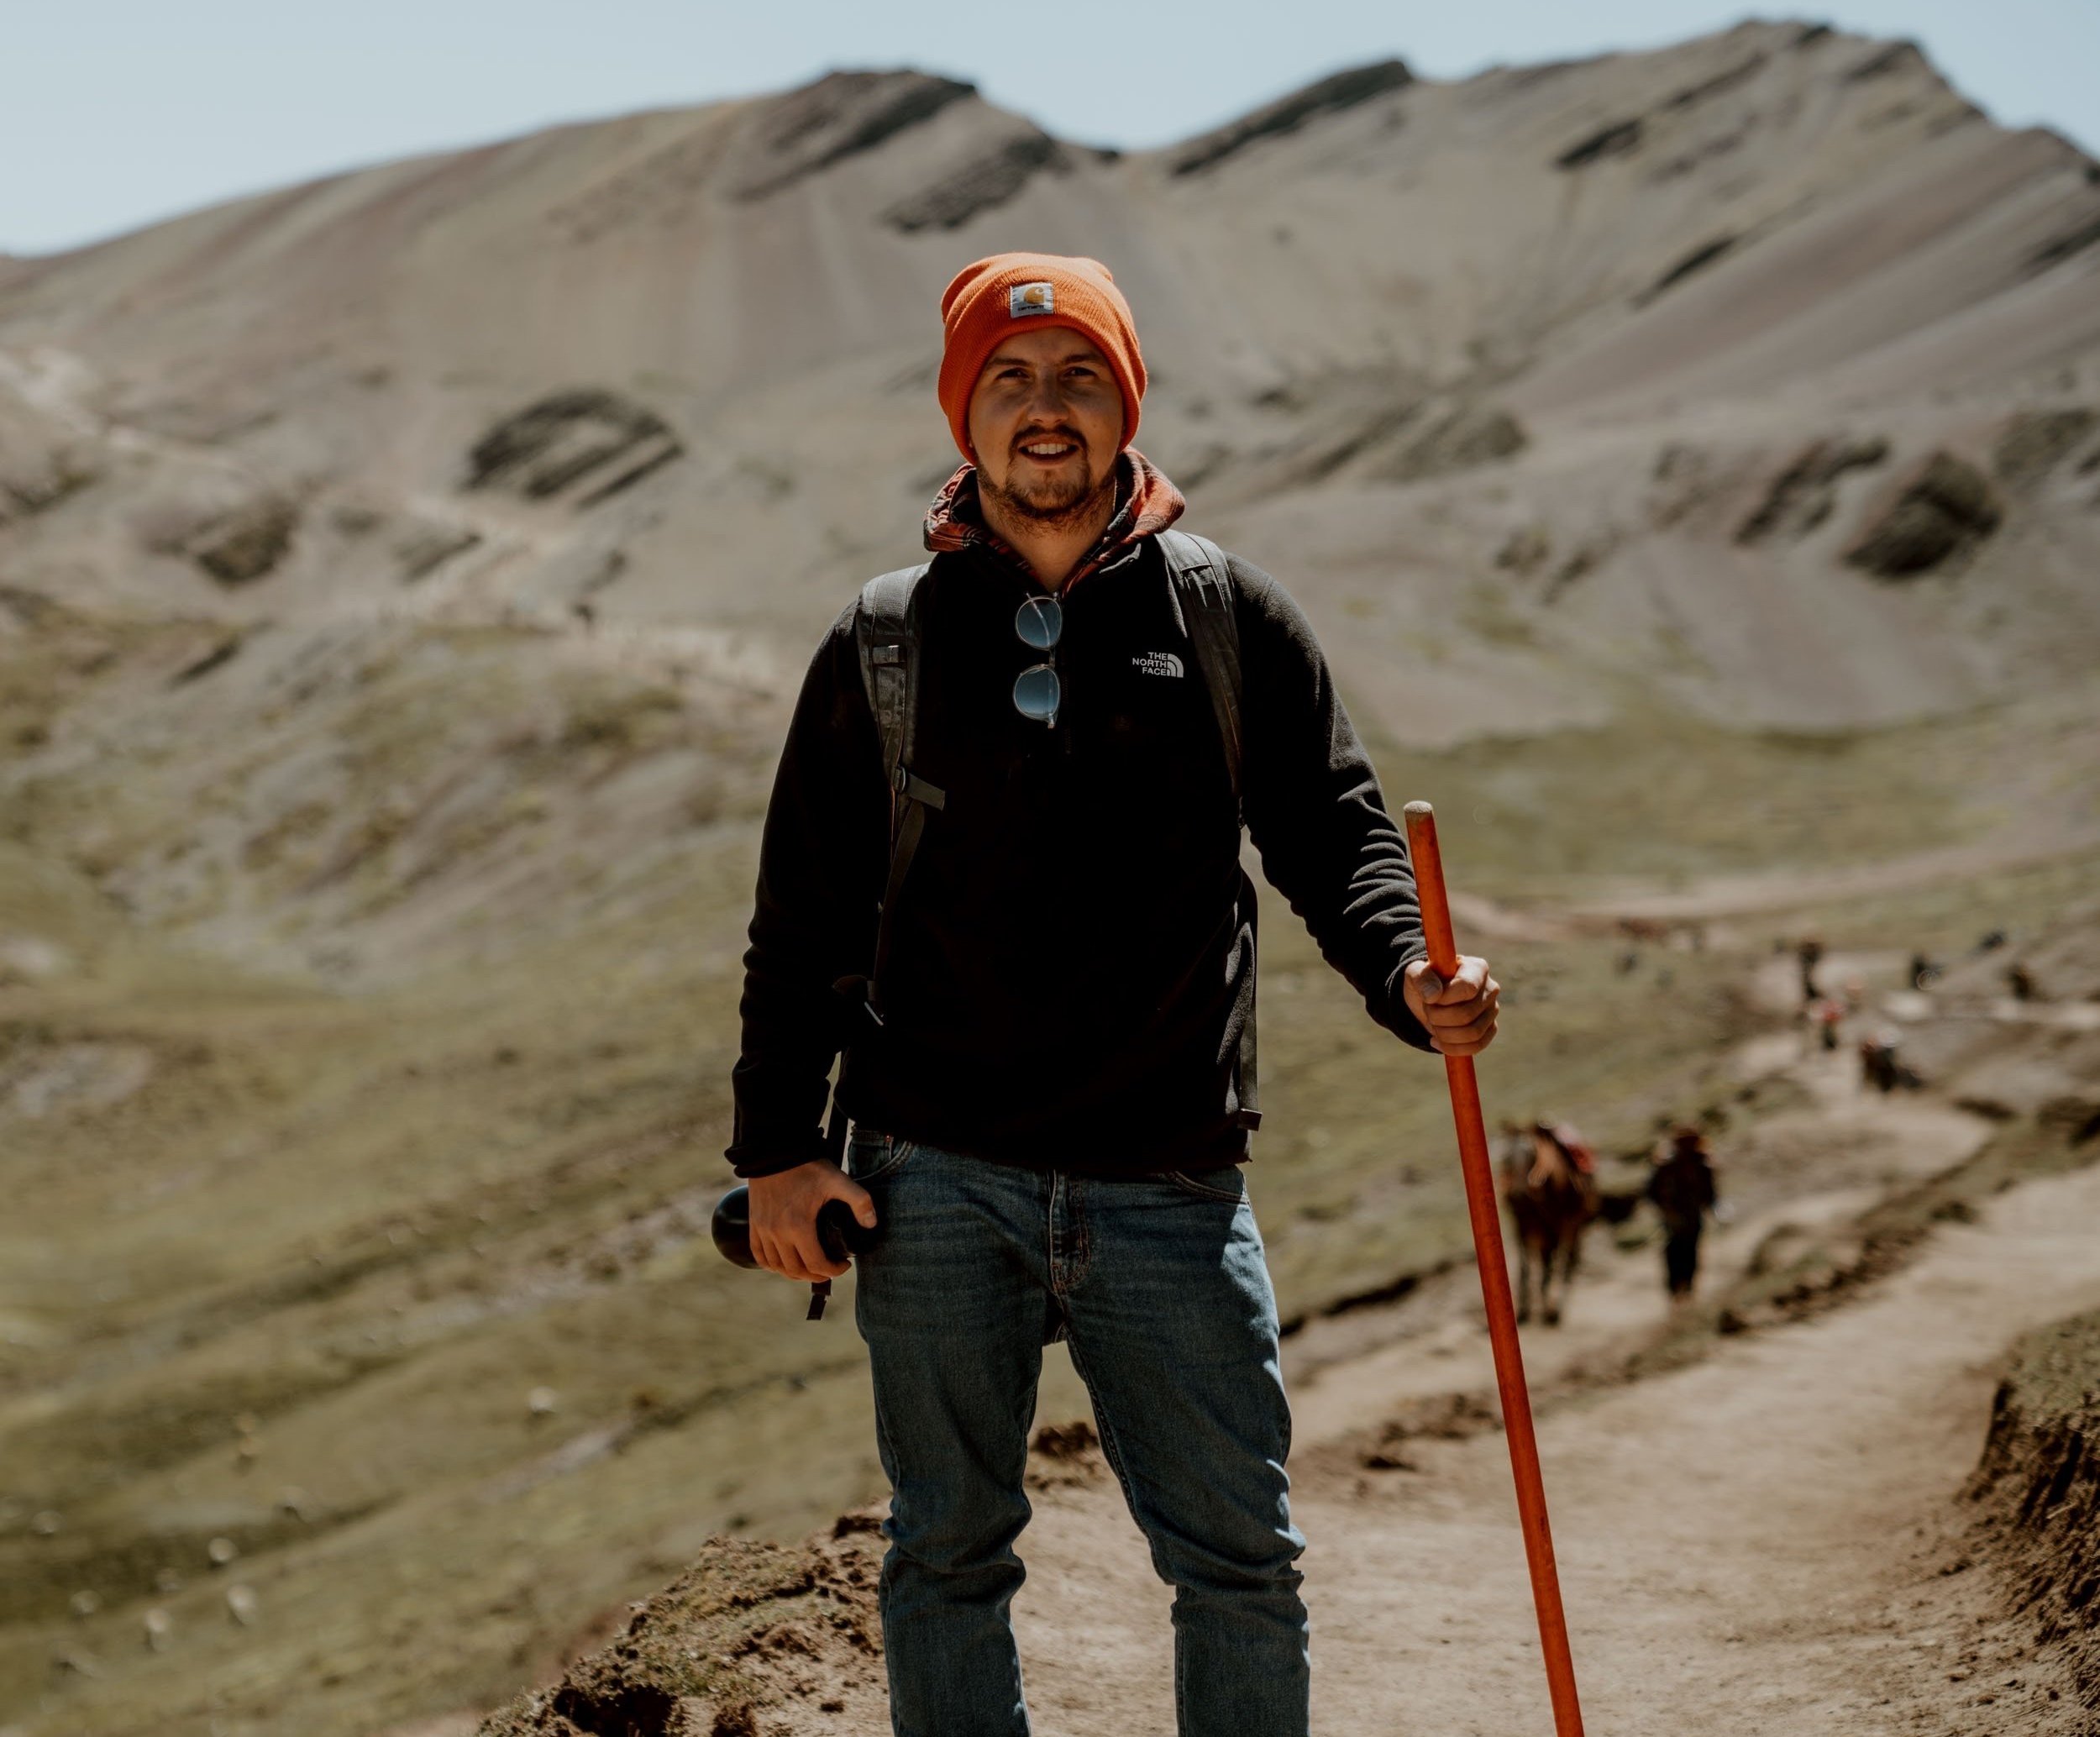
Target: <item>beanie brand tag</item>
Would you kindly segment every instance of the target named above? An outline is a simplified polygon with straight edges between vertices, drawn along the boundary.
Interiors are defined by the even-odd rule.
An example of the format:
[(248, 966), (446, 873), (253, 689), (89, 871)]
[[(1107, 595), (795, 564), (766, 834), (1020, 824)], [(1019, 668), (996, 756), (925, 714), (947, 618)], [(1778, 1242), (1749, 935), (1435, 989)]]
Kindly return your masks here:
[(1010, 290), (1010, 317), (1018, 318), (1026, 316), (1049, 314), (1054, 312), (1054, 291), (1053, 284), (1047, 281), (1013, 286)]

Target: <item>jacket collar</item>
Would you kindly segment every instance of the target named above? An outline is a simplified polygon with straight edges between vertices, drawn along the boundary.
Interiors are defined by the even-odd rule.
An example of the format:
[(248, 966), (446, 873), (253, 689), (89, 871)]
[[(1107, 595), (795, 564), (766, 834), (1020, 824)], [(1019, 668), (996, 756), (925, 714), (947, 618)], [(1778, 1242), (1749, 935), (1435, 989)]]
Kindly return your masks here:
[[(1134, 449), (1126, 449), (1116, 460), (1116, 506), (1102, 535), (1065, 581), (1065, 590), (1132, 548), (1142, 539), (1171, 526), (1185, 512), (1185, 499), (1167, 475)], [(986, 550), (1026, 572), (1026, 562), (986, 525), (982, 514), (976, 466), (965, 463), (950, 478), (928, 510), (924, 524), (924, 546), (936, 553), (976, 549)]]

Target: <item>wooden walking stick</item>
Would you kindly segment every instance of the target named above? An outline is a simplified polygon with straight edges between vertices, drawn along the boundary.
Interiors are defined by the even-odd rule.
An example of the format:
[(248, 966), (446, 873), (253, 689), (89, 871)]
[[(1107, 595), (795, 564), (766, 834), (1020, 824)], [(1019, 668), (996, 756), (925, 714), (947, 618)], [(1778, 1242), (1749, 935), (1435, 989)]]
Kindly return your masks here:
[[(1473, 1057), (1446, 1056), (1445, 1062), (1499, 1395), (1557, 1737), (1582, 1737), (1583, 1727), (1545, 1499), (1533, 1423), (1503, 1244), (1499, 1207)], [(1459, 962), (1443, 877), (1433, 810), (1428, 802), (1407, 803), (1404, 813), (1431, 968), (1446, 981), (1457, 972)]]

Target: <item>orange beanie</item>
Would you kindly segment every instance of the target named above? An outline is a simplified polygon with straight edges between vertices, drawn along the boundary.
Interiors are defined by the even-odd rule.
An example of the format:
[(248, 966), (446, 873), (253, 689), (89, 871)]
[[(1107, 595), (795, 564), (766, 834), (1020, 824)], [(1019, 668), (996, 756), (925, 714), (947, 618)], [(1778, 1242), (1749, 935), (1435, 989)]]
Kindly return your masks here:
[(1126, 447), (1136, 433), (1147, 378), (1130, 307), (1106, 267), (1091, 258), (1010, 252), (977, 261), (957, 275), (944, 291), (941, 304), (945, 328), (945, 344), (937, 394), (963, 456), (975, 463), (968, 431), (969, 405), (982, 367), (1000, 342), (1017, 330), (1037, 325), (1071, 328), (1086, 334), (1105, 355), (1123, 398), (1125, 412), (1121, 443)]

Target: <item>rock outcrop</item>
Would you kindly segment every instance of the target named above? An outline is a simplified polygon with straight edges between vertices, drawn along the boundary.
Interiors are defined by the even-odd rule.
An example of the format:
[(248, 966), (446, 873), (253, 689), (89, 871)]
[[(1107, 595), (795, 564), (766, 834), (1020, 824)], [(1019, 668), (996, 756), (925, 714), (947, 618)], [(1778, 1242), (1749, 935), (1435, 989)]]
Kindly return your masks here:
[(888, 207), (885, 218), (900, 232), (909, 234), (928, 229), (949, 230), (961, 228), (979, 214), (1007, 203), (1039, 173), (1069, 174), (1073, 160), (1063, 146), (1048, 135), (1032, 128), (924, 189)]
[(1760, 505), (1739, 527), (1735, 537), (1739, 544), (1754, 545), (1780, 536), (1798, 539), (1825, 522), (1835, 506), (1837, 483), (1851, 470), (1878, 465), (1887, 457), (1888, 443), (1879, 437), (1819, 438), (1802, 452), (1774, 478)]
[(911, 71), (833, 73), (766, 105), (748, 150), (744, 172), (733, 186), (735, 197), (752, 201), (767, 198), (849, 159), (874, 150), (897, 135), (928, 123), (942, 110), (976, 95), (974, 85)]
[(568, 496), (572, 505), (586, 507), (620, 492), (682, 454), (684, 446), (661, 417), (609, 390), (581, 388), (552, 394), (501, 420), (476, 442), (469, 454), (465, 489), (506, 489), (534, 501)]
[(1346, 110), (1413, 84), (1415, 76), (1402, 60), (1393, 59), (1346, 71), (1311, 84), (1184, 145), (1174, 155), (1172, 171), (1178, 176), (1197, 175), (1210, 170), (1258, 142), (1294, 134), (1319, 118)]
[(1845, 554), (1846, 562), (1884, 579), (1903, 580), (1940, 569), (1969, 554), (1998, 528), (2003, 517), (1997, 496), (1986, 477), (1971, 464), (1942, 451), (1934, 454)]

